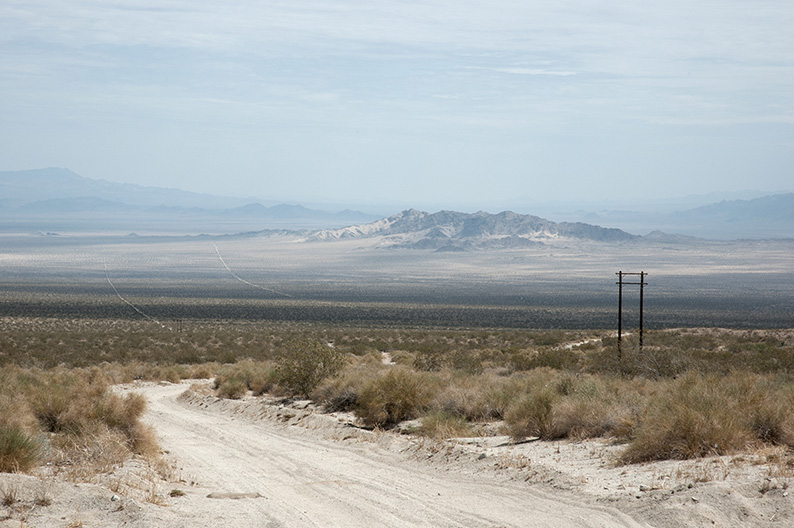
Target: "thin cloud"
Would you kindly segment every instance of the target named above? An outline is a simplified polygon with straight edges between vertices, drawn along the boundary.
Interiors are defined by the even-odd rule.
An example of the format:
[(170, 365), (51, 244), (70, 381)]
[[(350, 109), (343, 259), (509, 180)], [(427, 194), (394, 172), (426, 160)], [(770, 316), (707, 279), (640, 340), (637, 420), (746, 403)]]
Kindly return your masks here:
[[(532, 68), (508, 67), (502, 67), (500, 68), (490, 68), (494, 71), (504, 73), (519, 75), (529, 75), (552, 76), (571, 76), (576, 75), (576, 72), (570, 71), (559, 71), (542, 69)], [(486, 68), (478, 68), (482, 70)]]
[[(432, 175), (455, 187), (454, 159), (466, 152), (467, 163), (456, 171), (503, 176), (493, 189), (509, 189), (525, 174), (565, 174), (574, 189), (584, 176), (596, 178), (599, 170), (620, 175), (679, 172), (685, 181), (715, 182), (687, 167), (725, 166), (740, 178), (741, 163), (726, 164), (707, 157), (738, 155), (778, 168), (768, 178), (790, 178), (791, 153), (757, 149), (759, 126), (772, 145), (790, 145), (794, 118), (794, 11), (789, 0), (697, 2), (678, 0), (663, 2), (568, 0), (465, 2), (449, 0), (305, 0), (235, 0), (228, 2), (185, 0), (8, 0), (0, 3), (0, 116), (0, 158), (15, 168), (30, 165), (70, 166), (90, 177), (112, 178), (119, 165), (151, 179), (142, 183), (189, 187), (201, 179), (210, 191), (212, 172), (232, 160), (241, 183), (266, 167), (279, 167), (281, 196), (316, 185), (327, 174), (340, 174), (375, 193), (380, 174), (367, 173), (360, 167), (378, 167), (383, 177), (407, 178), (388, 189), (411, 189), (413, 174)], [(657, 145), (681, 144), (673, 134), (702, 124), (688, 160)], [(605, 132), (613, 145), (630, 144), (647, 134), (654, 138), (627, 156), (603, 148)], [(201, 139), (203, 162), (197, 162), (190, 137)], [(160, 166), (184, 168), (184, 176)], [(742, 123), (759, 125), (749, 133)], [(365, 138), (370, 153), (359, 148)], [(266, 195), (275, 183), (260, 190)], [(147, 150), (160, 156), (141, 156)]]

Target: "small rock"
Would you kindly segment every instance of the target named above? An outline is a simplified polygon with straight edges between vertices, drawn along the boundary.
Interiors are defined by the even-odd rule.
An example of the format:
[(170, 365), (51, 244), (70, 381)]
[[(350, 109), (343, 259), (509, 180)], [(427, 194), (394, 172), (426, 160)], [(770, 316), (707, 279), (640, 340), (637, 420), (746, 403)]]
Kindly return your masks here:
[(482, 460), (486, 458), (488, 456), (484, 453), (482, 453), (478, 456), (478, 460)]
[(639, 487), (639, 491), (641, 492), (645, 492), (650, 491), (650, 488), (644, 485), (640, 485)]
[(214, 499), (230, 499), (234, 500), (245, 499), (252, 499), (263, 498), (262, 494), (256, 493), (232, 493), (218, 492), (214, 492), (207, 495), (207, 498)]
[(698, 503), (701, 501), (696, 497), (692, 497), (691, 499), (694, 503)]
[(121, 500), (121, 498), (119, 495), (115, 494), (111, 497), (110, 501), (111, 500), (112, 502), (116, 502)]

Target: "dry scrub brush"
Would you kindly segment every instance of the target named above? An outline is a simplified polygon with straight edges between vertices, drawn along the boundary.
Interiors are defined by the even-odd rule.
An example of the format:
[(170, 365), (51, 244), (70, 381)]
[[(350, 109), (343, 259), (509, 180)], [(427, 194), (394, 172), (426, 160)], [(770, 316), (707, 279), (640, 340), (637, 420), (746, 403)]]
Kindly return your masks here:
[[(636, 335), (625, 336), (619, 355), (615, 338), (596, 339), (596, 332), (351, 327), (342, 325), (281, 322), (187, 321), (182, 332), (169, 332), (141, 321), (28, 319), (6, 321), (0, 341), (0, 432), (0, 447), (5, 468), (23, 469), (33, 461), (67, 452), (109, 461), (132, 451), (144, 452), (152, 448), (144, 429), (134, 424), (142, 403), (108, 394), (107, 384), (142, 379), (178, 379), (215, 376), (215, 387), (221, 397), (238, 398), (249, 392), (313, 398), (329, 410), (354, 412), (365, 426), (390, 428), (405, 420), (421, 418), (418, 431), (434, 438), (469, 434), (469, 425), (504, 421), (504, 431), (514, 437), (570, 438), (611, 437), (628, 444), (624, 462), (671, 458), (684, 458), (764, 446), (793, 446), (794, 332), (697, 329), (646, 332), (643, 350), (639, 349)], [(99, 365), (101, 370), (22, 370), (12, 366), (15, 362), (29, 366), (55, 365), (62, 361), (69, 367)], [(52, 431), (52, 439), (42, 442), (42, 431)], [(384, 365), (384, 356), (397, 364)]]
[[(503, 431), (516, 439), (539, 437), (544, 439), (609, 437), (628, 444), (622, 460), (628, 463), (657, 459), (688, 458), (771, 445), (794, 447), (794, 339), (788, 333), (725, 331), (649, 331), (646, 348), (638, 349), (635, 336), (624, 340), (622, 355), (618, 355), (614, 338), (572, 347), (559, 347), (563, 334), (556, 332), (543, 339), (535, 332), (518, 339), (513, 331), (508, 339), (499, 339), (497, 331), (385, 331), (379, 330), (377, 340), (335, 335), (337, 341), (351, 345), (355, 355), (320, 342), (298, 345), (283, 345), (271, 362), (244, 361), (225, 366), (215, 381), (220, 393), (233, 398), (255, 387), (284, 395), (310, 396), (328, 410), (354, 412), (364, 426), (390, 428), (406, 420), (422, 419), (415, 431), (436, 438), (469, 434), (477, 423), (503, 421)], [(386, 347), (387, 356), (363, 343)], [(396, 364), (383, 364), (384, 357), (396, 360)], [(581, 342), (582, 335), (570, 335)]]
[[(794, 351), (790, 334), (770, 336), (773, 332), (699, 331), (651, 332), (648, 346), (641, 351), (627, 339), (622, 357), (617, 355), (614, 340), (606, 339), (604, 344), (558, 349), (551, 348), (498, 351), (478, 350), (464, 361), (454, 361), (461, 349), (453, 348), (445, 355), (436, 348), (414, 347), (414, 369), (404, 366), (354, 365), (323, 383), (321, 397), (328, 402), (339, 402), (332, 407), (354, 411), (367, 426), (389, 427), (402, 420), (423, 417), (418, 431), (433, 437), (464, 434), (470, 430), (462, 425), (504, 418), (504, 431), (517, 439), (533, 436), (545, 439), (609, 437), (628, 444), (621, 461), (628, 463), (660, 459), (682, 459), (740, 451), (766, 445), (794, 447)], [(483, 364), (472, 369), (473, 357), (479, 357)]]
[(343, 365), (337, 373), (324, 379), (311, 393), (311, 398), (323, 405), (326, 410), (331, 412), (340, 411), (354, 411), (359, 402), (359, 397), (364, 387), (388, 368), (383, 363), (379, 354), (371, 353), (360, 356), (347, 356)]
[(274, 360), (260, 360), (246, 359), (220, 367), (215, 377), (214, 386), (219, 397), (234, 399), (238, 399), (244, 396), (250, 391), (256, 396), (269, 392), (285, 396), (309, 397), (320, 385), (324, 380), (337, 373), (344, 365), (344, 356), (330, 344), (307, 340), (297, 340), (282, 344), (274, 354)]
[(134, 453), (150, 458), (156, 457), (159, 451), (153, 431), (140, 421), (146, 405), (145, 398), (136, 394), (121, 396), (110, 391), (107, 380), (99, 369), (77, 370), (54, 369), (50, 370), (23, 369), (6, 365), (0, 377), (3, 392), (0, 396), (0, 456), (3, 471), (27, 471), (46, 459), (54, 463), (57, 468), (61, 462), (91, 466), (102, 470), (122, 461)]
[(505, 431), (516, 439), (533, 436), (546, 440), (565, 438), (579, 439), (608, 436), (623, 439), (629, 438), (638, 421), (645, 395), (649, 388), (647, 382), (640, 380), (629, 380), (613, 377), (566, 373), (545, 369), (537, 369), (516, 377), (523, 380), (523, 386), (518, 396), (513, 399), (505, 414)]
[(285, 344), (276, 356), (276, 377), (278, 385), (282, 387), (292, 394), (308, 397), (318, 386), (323, 380), (339, 371), (343, 364), (343, 355), (332, 344), (308, 340), (299, 340)]
[(274, 389), (276, 382), (276, 369), (272, 362), (260, 362), (249, 359), (219, 367), (214, 380), (214, 387), (218, 396), (222, 398), (233, 399), (239, 399), (246, 395), (248, 391), (252, 391), (254, 395), (261, 395)]
[(733, 373), (727, 376), (705, 375), (695, 372), (689, 372), (681, 378), (664, 384), (657, 393), (648, 399), (638, 425), (632, 435), (632, 440), (622, 457), (625, 462), (636, 462), (652, 460), (693, 458), (711, 454), (722, 454), (745, 449), (761, 443), (794, 447), (794, 416), (790, 413), (794, 402), (794, 388), (790, 382), (784, 384), (772, 377), (746, 373)]
[(422, 413), (427, 411), (433, 396), (438, 389), (437, 377), (425, 372), (418, 372), (402, 366), (395, 366), (380, 373), (363, 386), (354, 411), (366, 425), (374, 427), (391, 427), (405, 420), (416, 418)]

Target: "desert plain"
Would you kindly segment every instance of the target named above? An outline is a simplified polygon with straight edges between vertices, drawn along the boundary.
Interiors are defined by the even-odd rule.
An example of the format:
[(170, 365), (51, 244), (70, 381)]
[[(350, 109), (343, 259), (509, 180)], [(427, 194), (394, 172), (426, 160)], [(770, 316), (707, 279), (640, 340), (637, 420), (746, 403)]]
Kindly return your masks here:
[[(0, 314), (4, 376), (74, 371), (102, 378), (119, 402), (139, 393), (148, 403), (139, 418), (155, 437), (157, 451), (113, 458), (88, 440), (63, 442), (55, 429), (33, 435), (42, 447), (39, 460), (26, 471), (0, 474), (0, 526), (528, 526), (789, 526), (794, 520), (794, 505), (788, 491), (794, 471), (789, 412), (776, 411), (781, 431), (748, 438), (739, 448), (716, 445), (670, 456), (626, 458), (627, 446), (649, 432), (639, 430), (651, 412), (638, 400), (662, 398), (674, 387), (741, 379), (751, 389), (773, 386), (775, 397), (791, 397), (789, 359), (794, 353), (794, 240), (709, 241), (671, 238), (631, 242), (553, 241), (530, 248), (461, 252), (385, 249), (377, 239), (316, 242), (291, 232), (234, 236), (3, 236), (0, 254)], [(337, 368), (308, 390), (296, 390), (283, 378), (285, 350), (294, 342), (311, 342), (336, 351)], [(404, 414), (364, 405), (366, 377), (400, 379), (395, 372), (434, 390)], [(584, 424), (561, 431), (563, 414), (580, 403), (614, 400), (629, 386), (636, 397), (623, 430), (615, 417), (601, 418), (603, 434), (590, 434)], [(550, 397), (546, 423), (521, 422), (514, 400), (482, 403), (475, 387), (534, 387), (527, 404)], [(648, 273), (644, 296), (645, 349), (638, 349), (638, 288), (625, 288), (621, 358), (616, 361), (617, 271)], [(235, 387), (235, 368), (259, 372)]]

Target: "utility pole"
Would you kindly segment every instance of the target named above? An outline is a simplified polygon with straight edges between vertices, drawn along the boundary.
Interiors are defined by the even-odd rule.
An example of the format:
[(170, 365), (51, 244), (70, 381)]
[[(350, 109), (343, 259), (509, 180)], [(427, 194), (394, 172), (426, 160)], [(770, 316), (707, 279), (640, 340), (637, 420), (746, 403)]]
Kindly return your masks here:
[[(618, 275), (619, 294), (618, 315), (618, 357), (622, 358), (622, 315), (623, 309), (622, 305), (623, 285), (640, 285), (640, 301), (639, 324), (639, 345), (641, 350), (643, 346), (643, 326), (644, 294), (645, 278), (648, 274), (644, 271), (638, 272), (624, 272), (620, 271), (615, 274)], [(624, 276), (639, 276), (639, 282), (628, 282), (624, 281)]]

